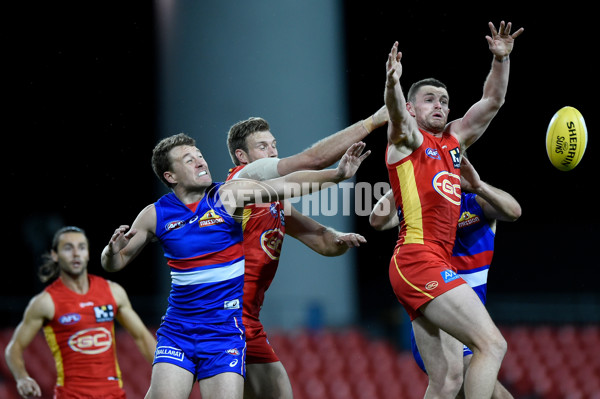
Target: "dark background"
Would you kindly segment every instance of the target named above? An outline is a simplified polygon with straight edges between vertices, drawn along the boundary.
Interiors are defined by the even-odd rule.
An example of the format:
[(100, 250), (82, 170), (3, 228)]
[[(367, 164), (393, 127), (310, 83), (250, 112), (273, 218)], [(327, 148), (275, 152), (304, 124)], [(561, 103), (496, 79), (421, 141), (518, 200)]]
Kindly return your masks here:
[[(513, 5), (493, 7), (371, 1), (345, 3), (345, 10), (349, 122), (363, 118), (383, 103), (386, 57), (394, 41), (399, 40), (404, 71), (401, 80), (405, 91), (413, 81), (432, 76), (446, 82), (450, 95), (450, 119), (462, 116), (479, 97), (492, 60), (484, 37), (490, 33), (486, 22), (512, 21), (515, 28), (523, 26), (526, 31), (516, 41), (511, 58), (511, 74), (506, 103), (483, 137), (468, 152), (483, 179), (511, 193), (522, 205), (523, 215), (517, 222), (498, 225), (497, 248), (490, 277), (490, 303), (535, 297), (545, 299), (550, 305), (567, 301), (598, 304), (596, 250), (598, 217), (595, 211), (597, 170), (594, 166), (598, 84), (595, 59), (597, 37), (592, 11), (571, 1), (569, 9), (526, 9)], [(157, 118), (155, 23), (153, 4), (138, 5), (12, 5), (7, 17), (5, 57), (7, 92), (4, 162), (8, 178), (3, 189), (5, 238), (3, 305), (3, 324), (15, 326), (28, 299), (42, 288), (35, 275), (41, 253), (47, 250), (54, 230), (66, 223), (85, 228), (91, 243), (90, 272), (106, 276), (99, 264), (100, 251), (120, 222), (129, 221), (156, 197), (157, 181), (150, 168), (150, 152), (158, 139)], [(397, 305), (387, 278), (387, 266), (395, 240), (395, 232), (373, 232), (366, 217), (356, 219), (357, 230), (370, 242), (357, 251), (360, 304), (363, 317)], [(575, 106), (585, 116), (590, 140), (584, 158), (574, 171), (560, 172), (549, 163), (545, 148), (546, 128), (553, 114), (565, 105)], [(138, 262), (146, 265), (109, 276), (126, 287), (136, 307), (146, 316), (142, 302), (155, 295), (156, 261), (153, 251), (144, 251)], [(374, 154), (359, 170), (357, 181), (388, 181), (384, 161), (385, 131), (370, 135), (365, 141)]]

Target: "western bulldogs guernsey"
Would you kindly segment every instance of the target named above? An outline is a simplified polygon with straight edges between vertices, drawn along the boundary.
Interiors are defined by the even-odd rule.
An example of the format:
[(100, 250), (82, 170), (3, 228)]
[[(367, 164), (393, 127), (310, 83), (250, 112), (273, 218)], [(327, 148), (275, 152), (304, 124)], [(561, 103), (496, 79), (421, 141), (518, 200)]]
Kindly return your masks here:
[(461, 205), (461, 215), (458, 224), (457, 232), (451, 262), (457, 269), (457, 273), (471, 286), (485, 305), (486, 302), (487, 278), (493, 255), (495, 234), (491, 228), (488, 221), (485, 217), (482, 209), (476, 200), (476, 195), (471, 193), (466, 194), (462, 194)]
[(206, 323), (222, 323), (235, 317), (241, 321), (244, 274), (243, 234), (241, 224), (233, 219), (221, 206), (218, 190), (222, 183), (213, 183), (199, 203), (194, 213), (172, 193), (163, 196), (155, 204), (157, 219), (156, 234), (161, 243), (171, 271), (172, 286), (168, 301), (169, 305), (165, 317)]

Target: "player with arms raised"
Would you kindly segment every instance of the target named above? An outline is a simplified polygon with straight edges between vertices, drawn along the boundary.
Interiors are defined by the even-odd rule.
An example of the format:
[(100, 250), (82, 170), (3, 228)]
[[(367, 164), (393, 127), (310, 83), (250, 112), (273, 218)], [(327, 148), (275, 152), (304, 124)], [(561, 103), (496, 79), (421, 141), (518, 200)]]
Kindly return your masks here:
[(389, 176), (400, 218), (400, 231), (396, 247), (389, 267), (390, 280), (395, 293), (411, 318), (418, 346), (428, 371), (429, 383), (425, 397), (455, 397), (461, 385), (447, 379), (447, 372), (454, 365), (462, 366), (462, 342), (473, 350), (473, 357), (464, 382), (466, 398), (490, 398), (506, 348), (506, 342), (475, 293), (455, 272), (450, 262), (460, 207), (460, 171), (461, 153), (481, 136), (502, 105), (507, 91), (510, 62), (509, 58), (515, 38), (523, 32), (522, 28), (511, 34), (511, 23), (501, 22), (498, 30), (490, 23), (491, 36), (486, 37), (493, 58), (491, 70), (485, 82), (482, 98), (471, 107), (463, 117), (448, 123), (449, 95), (444, 84), (435, 79), (427, 79), (414, 83), (408, 93), (408, 102), (404, 97), (399, 79), (402, 73), (401, 57), (397, 42), (393, 45), (386, 64), (387, 76), (384, 98), (389, 114), (386, 160)]

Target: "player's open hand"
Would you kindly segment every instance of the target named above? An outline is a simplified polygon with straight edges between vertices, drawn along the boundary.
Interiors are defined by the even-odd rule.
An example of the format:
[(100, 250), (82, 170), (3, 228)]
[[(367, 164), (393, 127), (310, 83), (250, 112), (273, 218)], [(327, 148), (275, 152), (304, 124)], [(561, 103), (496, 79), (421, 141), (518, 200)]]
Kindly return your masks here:
[(506, 23), (502, 20), (497, 31), (492, 21), (488, 23), (491, 32), (491, 36), (486, 36), (490, 51), (498, 58), (502, 59), (508, 56), (512, 51), (514, 43), (514, 39), (520, 35), (524, 30), (524, 28), (520, 28), (515, 32), (511, 34), (512, 26), (511, 22)]
[(371, 152), (370, 150), (363, 153), (363, 151), (366, 145), (364, 142), (358, 142), (349, 147), (345, 154), (341, 159), (336, 170), (337, 177), (341, 180), (345, 180), (352, 177), (356, 172), (363, 161), (369, 156)]
[(347, 233), (338, 235), (335, 239), (335, 243), (339, 246), (343, 246), (349, 248), (358, 247), (362, 244), (365, 244), (367, 241), (362, 235), (354, 233)]
[(135, 229), (129, 229), (129, 226), (125, 225), (121, 225), (120, 227), (116, 229), (109, 242), (108, 246), (111, 254), (116, 254), (122, 249), (126, 247), (130, 240), (137, 232)]
[(386, 65), (387, 75), (387, 79), (386, 84), (388, 87), (392, 87), (396, 85), (399, 81), (399, 79), (402, 74), (402, 65), (401, 63), (402, 53), (398, 51), (398, 42), (396, 41), (392, 47), (388, 57)]
[(467, 192), (473, 192), (480, 187), (482, 182), (478, 173), (473, 166), (468, 160), (467, 158), (463, 156), (461, 162), (460, 171), (461, 169), (461, 190)]

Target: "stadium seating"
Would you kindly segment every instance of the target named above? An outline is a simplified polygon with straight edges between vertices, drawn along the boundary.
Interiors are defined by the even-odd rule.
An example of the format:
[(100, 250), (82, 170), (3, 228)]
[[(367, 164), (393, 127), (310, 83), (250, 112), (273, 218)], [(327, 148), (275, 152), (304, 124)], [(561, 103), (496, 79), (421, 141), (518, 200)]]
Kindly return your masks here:
[[(416, 366), (410, 353), (396, 350), (389, 342), (381, 339), (371, 339), (358, 328), (340, 330), (295, 331), (269, 331), (270, 341), (287, 369), (297, 399), (415, 399), (423, 397), (427, 384), (427, 378)], [(500, 329), (510, 345), (498, 377), (517, 399), (600, 399), (600, 326), (505, 326)], [(117, 351), (127, 393), (129, 399), (143, 398), (149, 386), (151, 369), (136, 347), (132, 338), (123, 331), (117, 331)], [(56, 376), (53, 360), (41, 332), (26, 351), (26, 363), (30, 373), (42, 386), (43, 398), (51, 398)], [(0, 399), (18, 399), (13, 378), (3, 360), (0, 364)], [(13, 330), (0, 330), (0, 349), (3, 353)], [(190, 399), (201, 398), (196, 384)]]

